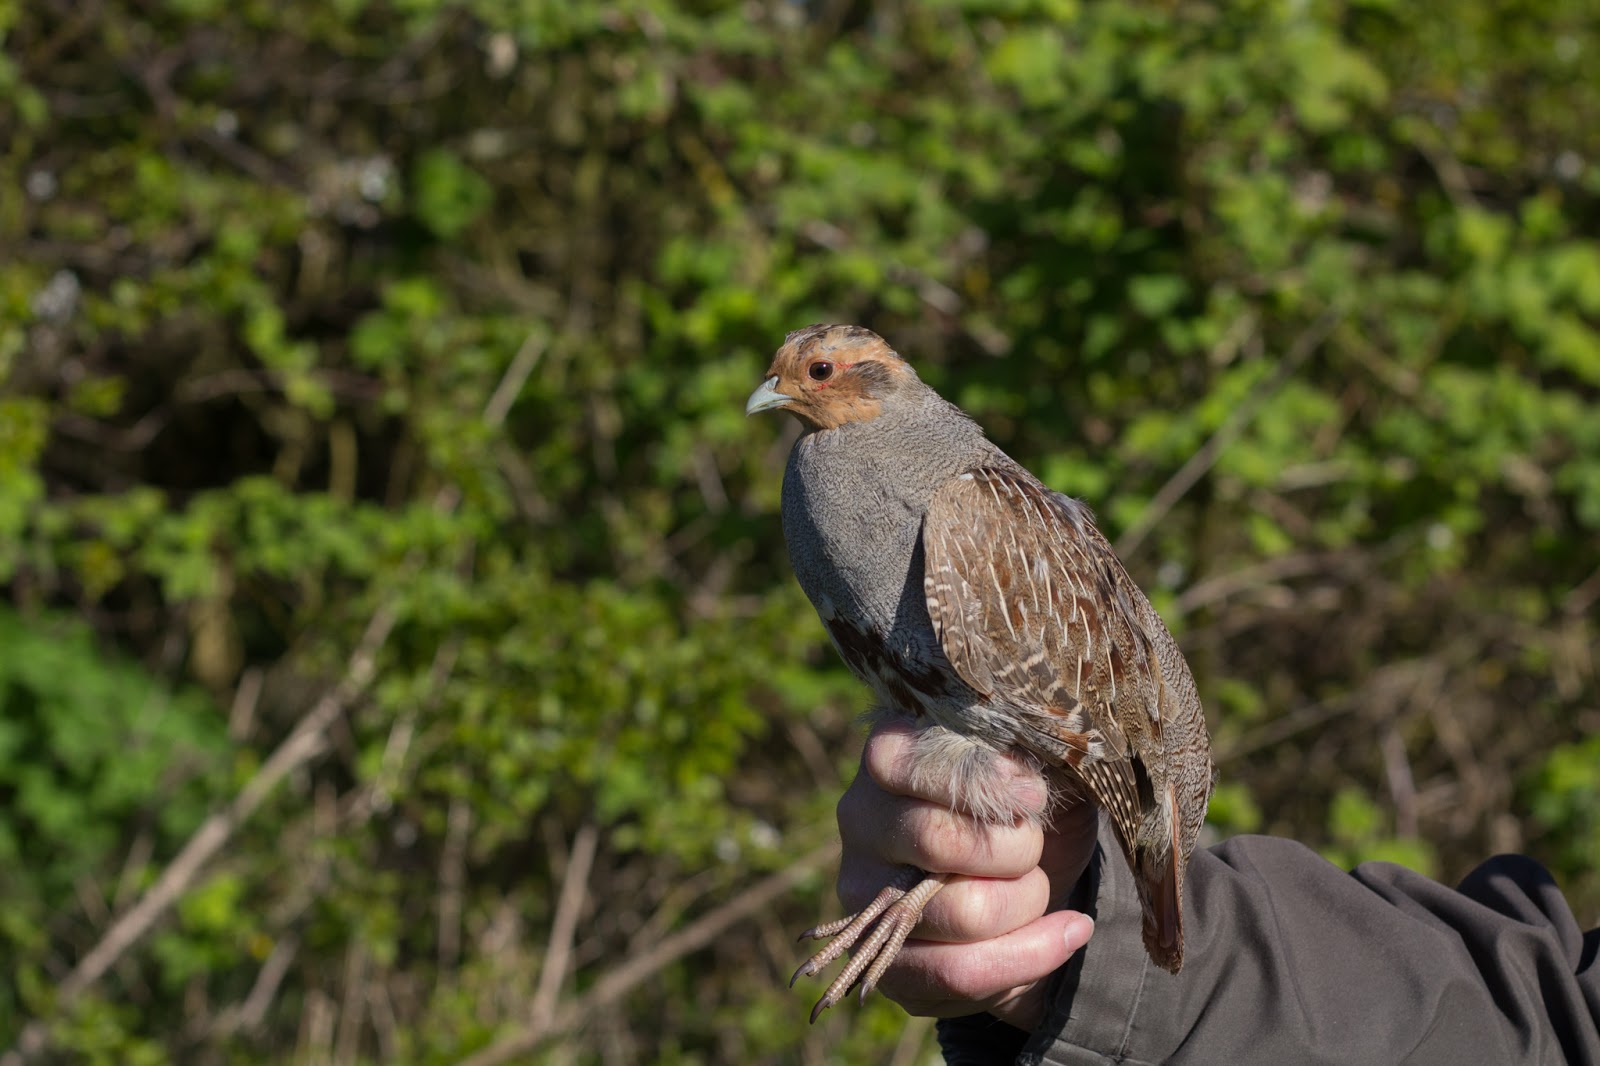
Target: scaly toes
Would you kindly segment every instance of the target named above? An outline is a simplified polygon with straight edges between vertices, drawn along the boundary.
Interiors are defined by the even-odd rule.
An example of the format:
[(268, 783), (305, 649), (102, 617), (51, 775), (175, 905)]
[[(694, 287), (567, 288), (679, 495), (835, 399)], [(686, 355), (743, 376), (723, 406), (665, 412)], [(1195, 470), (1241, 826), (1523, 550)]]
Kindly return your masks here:
[[(909, 869), (882, 891), (869, 906), (851, 917), (819, 926), (802, 935), (802, 939), (815, 936), (834, 936), (830, 942), (800, 966), (790, 981), (791, 988), (800, 977), (816, 974), (847, 951), (851, 951), (851, 959), (828, 987), (811, 1012), (812, 1023), (829, 1007), (839, 1002), (860, 979), (863, 1000), (894, 961), (904, 943), (920, 920), (923, 909), (949, 878), (945, 874), (926, 875)], [(863, 942), (862, 935), (870, 926), (872, 930)]]
[(860, 1000), (864, 1003), (866, 998), (898, 955), (904, 943), (921, 919), (921, 908), (901, 908), (897, 906), (886, 913), (878, 926), (887, 932), (883, 945), (865, 971), (860, 990)]
[(893, 883), (883, 889), (867, 907), (854, 915), (815, 927), (801, 934), (799, 940), (834, 938), (801, 965), (790, 979), (790, 987), (802, 976), (810, 976), (819, 972), (854, 946), (866, 929), (882, 914), (906, 895), (906, 890)]

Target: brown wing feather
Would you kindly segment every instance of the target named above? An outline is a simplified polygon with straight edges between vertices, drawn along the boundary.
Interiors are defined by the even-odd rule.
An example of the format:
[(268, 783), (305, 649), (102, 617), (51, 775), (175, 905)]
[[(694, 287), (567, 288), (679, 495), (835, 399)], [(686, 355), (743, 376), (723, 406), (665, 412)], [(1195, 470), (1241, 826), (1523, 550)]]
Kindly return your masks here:
[[(1062, 761), (1076, 773), (1109, 816), (1127, 858), (1139, 874), (1147, 915), (1145, 941), (1156, 961), (1174, 971), (1181, 962), (1182, 938), (1178, 904), (1182, 864), (1193, 841), (1174, 851), (1178, 830), (1172, 786), (1167, 780), (1164, 729), (1172, 714), (1191, 711), (1175, 705), (1166, 678), (1189, 674), (1164, 627), (1151, 634), (1150, 621), (1161, 624), (1081, 505), (1052, 492), (1020, 469), (984, 468), (956, 477), (933, 496), (924, 522), (925, 588), (929, 613), (943, 650), (962, 679), (981, 694), (1014, 706), (1063, 745)], [(1163, 663), (1163, 652), (1178, 663)]]
[[(1158, 752), (1161, 729), (1161, 670), (1127, 591), (1132, 584), (1082, 506), (1051, 492), (1024, 473), (986, 467), (955, 478), (934, 495), (924, 521), (925, 587), (929, 613), (944, 652), (962, 679), (979, 692), (1038, 715), (1054, 716), (1064, 728), (1093, 735), (1098, 762), (1125, 763), (1128, 756)], [(1130, 768), (1126, 787), (1137, 788)]]

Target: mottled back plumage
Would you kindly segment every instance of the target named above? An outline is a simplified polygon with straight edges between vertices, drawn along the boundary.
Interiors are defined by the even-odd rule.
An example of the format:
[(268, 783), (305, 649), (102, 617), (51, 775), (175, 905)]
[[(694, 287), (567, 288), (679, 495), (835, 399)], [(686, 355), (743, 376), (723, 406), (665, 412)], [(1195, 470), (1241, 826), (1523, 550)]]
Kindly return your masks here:
[(935, 632), (955, 671), (983, 697), (1015, 709), (1035, 738), (1028, 748), (1069, 767), (1108, 815), (1127, 857), (1147, 887), (1144, 939), (1153, 959), (1174, 973), (1182, 963), (1181, 876), (1199, 830), (1210, 785), (1209, 749), (1200, 705), (1181, 653), (1080, 503), (1052, 492), (1015, 465), (968, 471), (942, 486), (930, 502), (923, 529), (926, 598)]
[[(790, 334), (746, 410), (786, 409), (807, 427), (790, 456), (782, 491), (785, 534), (796, 574), (848, 666), (877, 692), (882, 712), (917, 718), (929, 739), (917, 749), (927, 772), (964, 782), (962, 801), (977, 817), (1008, 822), (1024, 812), (986, 769), (997, 752), (1016, 749), (1038, 759), (1058, 791), (1086, 794), (1106, 811), (1140, 884), (1146, 948), (1157, 963), (1175, 973), (1182, 962), (1182, 874), (1204, 819), (1212, 769), (1203, 713), (1187, 665), (1160, 618), (1127, 574), (1082, 504), (1049, 489), (985, 438), (977, 424), (926, 386), (880, 337), (859, 327), (818, 325)], [(834, 943), (801, 970), (841, 952)], [(868, 972), (870, 986), (886, 962)], [(832, 987), (819, 1008), (838, 997)]]

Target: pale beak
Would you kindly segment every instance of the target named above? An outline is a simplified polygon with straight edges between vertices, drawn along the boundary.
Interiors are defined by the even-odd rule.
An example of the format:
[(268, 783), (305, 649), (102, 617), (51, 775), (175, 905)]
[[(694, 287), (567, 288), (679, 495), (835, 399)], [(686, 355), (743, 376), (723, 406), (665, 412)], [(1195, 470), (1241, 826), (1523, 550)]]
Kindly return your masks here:
[(746, 416), (784, 406), (794, 402), (795, 398), (778, 392), (776, 388), (779, 379), (776, 374), (764, 381), (750, 396), (746, 406)]

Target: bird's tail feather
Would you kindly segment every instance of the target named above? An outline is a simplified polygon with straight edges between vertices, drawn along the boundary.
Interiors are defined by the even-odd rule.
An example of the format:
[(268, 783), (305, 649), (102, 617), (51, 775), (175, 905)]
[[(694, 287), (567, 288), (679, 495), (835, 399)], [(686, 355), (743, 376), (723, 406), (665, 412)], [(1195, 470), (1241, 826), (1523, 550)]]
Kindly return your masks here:
[(1177, 838), (1177, 826), (1175, 818), (1172, 823), (1173, 837), (1170, 848), (1157, 849), (1146, 847), (1136, 849), (1133, 862), (1143, 914), (1142, 931), (1144, 944), (1152, 960), (1174, 975), (1181, 969), (1184, 945), (1182, 911), (1183, 853)]

